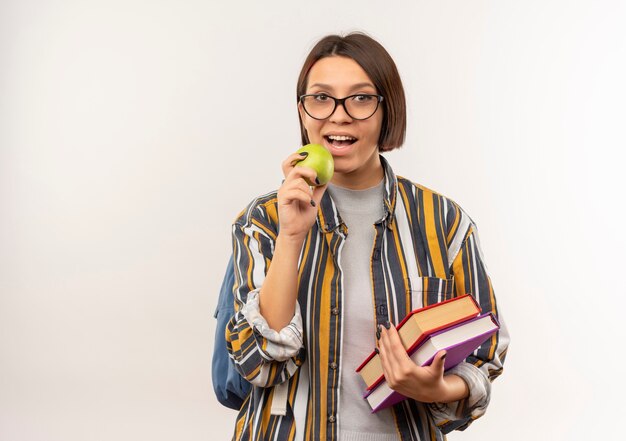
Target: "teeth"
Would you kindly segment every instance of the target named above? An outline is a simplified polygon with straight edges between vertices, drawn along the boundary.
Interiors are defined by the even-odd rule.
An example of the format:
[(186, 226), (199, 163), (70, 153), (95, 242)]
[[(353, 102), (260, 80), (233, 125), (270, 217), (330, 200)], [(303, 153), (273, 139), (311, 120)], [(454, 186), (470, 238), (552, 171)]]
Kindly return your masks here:
[(328, 138), (332, 140), (341, 141), (352, 141), (357, 139), (350, 136), (336, 135), (329, 135)]

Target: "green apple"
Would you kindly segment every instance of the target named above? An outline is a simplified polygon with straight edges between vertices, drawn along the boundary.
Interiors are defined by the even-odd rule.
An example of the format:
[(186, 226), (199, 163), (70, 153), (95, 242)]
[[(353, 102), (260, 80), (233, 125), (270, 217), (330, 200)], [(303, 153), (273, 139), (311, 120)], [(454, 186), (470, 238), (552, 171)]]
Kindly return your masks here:
[(296, 165), (311, 168), (317, 173), (318, 184), (305, 179), (309, 185), (313, 186), (324, 185), (330, 181), (334, 172), (334, 162), (331, 153), (323, 146), (319, 144), (307, 144), (298, 150), (296, 153), (300, 153), (307, 152), (308, 154), (306, 158), (297, 162)]

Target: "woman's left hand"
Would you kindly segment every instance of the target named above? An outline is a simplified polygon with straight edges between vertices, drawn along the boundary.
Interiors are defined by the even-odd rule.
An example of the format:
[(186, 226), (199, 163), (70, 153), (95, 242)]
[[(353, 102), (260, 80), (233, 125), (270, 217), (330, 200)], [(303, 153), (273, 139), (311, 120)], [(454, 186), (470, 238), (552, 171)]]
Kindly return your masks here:
[(385, 378), (390, 388), (406, 396), (425, 403), (440, 402), (446, 402), (449, 398), (449, 388), (444, 376), (445, 351), (438, 351), (431, 365), (424, 367), (418, 366), (409, 356), (403, 346), (396, 328), (392, 326), (387, 330), (384, 326), (380, 326), (379, 352)]

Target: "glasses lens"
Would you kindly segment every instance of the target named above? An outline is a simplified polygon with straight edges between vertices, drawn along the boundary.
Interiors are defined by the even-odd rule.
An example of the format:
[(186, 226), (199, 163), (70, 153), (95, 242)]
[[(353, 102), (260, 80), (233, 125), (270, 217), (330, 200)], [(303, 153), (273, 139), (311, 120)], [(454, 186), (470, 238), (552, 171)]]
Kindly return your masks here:
[(366, 119), (372, 116), (377, 109), (379, 101), (377, 96), (373, 95), (357, 95), (346, 99), (345, 105), (350, 116), (355, 119)]
[(302, 103), (306, 112), (312, 117), (318, 119), (325, 119), (329, 117), (332, 113), (334, 109), (335, 103), (333, 98), (323, 95), (309, 95), (302, 98)]
[[(379, 105), (380, 97), (376, 95), (354, 95), (356, 96), (347, 97), (344, 102), (345, 108), (349, 116), (354, 119), (361, 120), (371, 117), (376, 111)], [(331, 116), (335, 110), (336, 102), (334, 98), (326, 95), (321, 94), (319, 95), (306, 95), (301, 98), (302, 103), (307, 114), (316, 119), (325, 119)]]

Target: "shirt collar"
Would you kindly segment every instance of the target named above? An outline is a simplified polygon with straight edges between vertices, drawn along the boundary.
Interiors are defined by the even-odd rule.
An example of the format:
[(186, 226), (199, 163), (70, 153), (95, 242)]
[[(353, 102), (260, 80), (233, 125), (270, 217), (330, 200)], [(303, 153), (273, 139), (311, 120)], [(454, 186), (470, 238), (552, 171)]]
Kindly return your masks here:
[[(384, 173), (384, 187), (383, 191), (384, 209), (383, 217), (376, 223), (382, 223), (386, 226), (389, 225), (394, 213), (397, 195), (397, 178), (387, 160), (381, 155), (379, 155)], [(319, 229), (326, 233), (330, 232), (342, 225), (342, 221), (338, 209), (329, 192), (326, 191), (322, 198), (318, 212), (317, 221)]]

